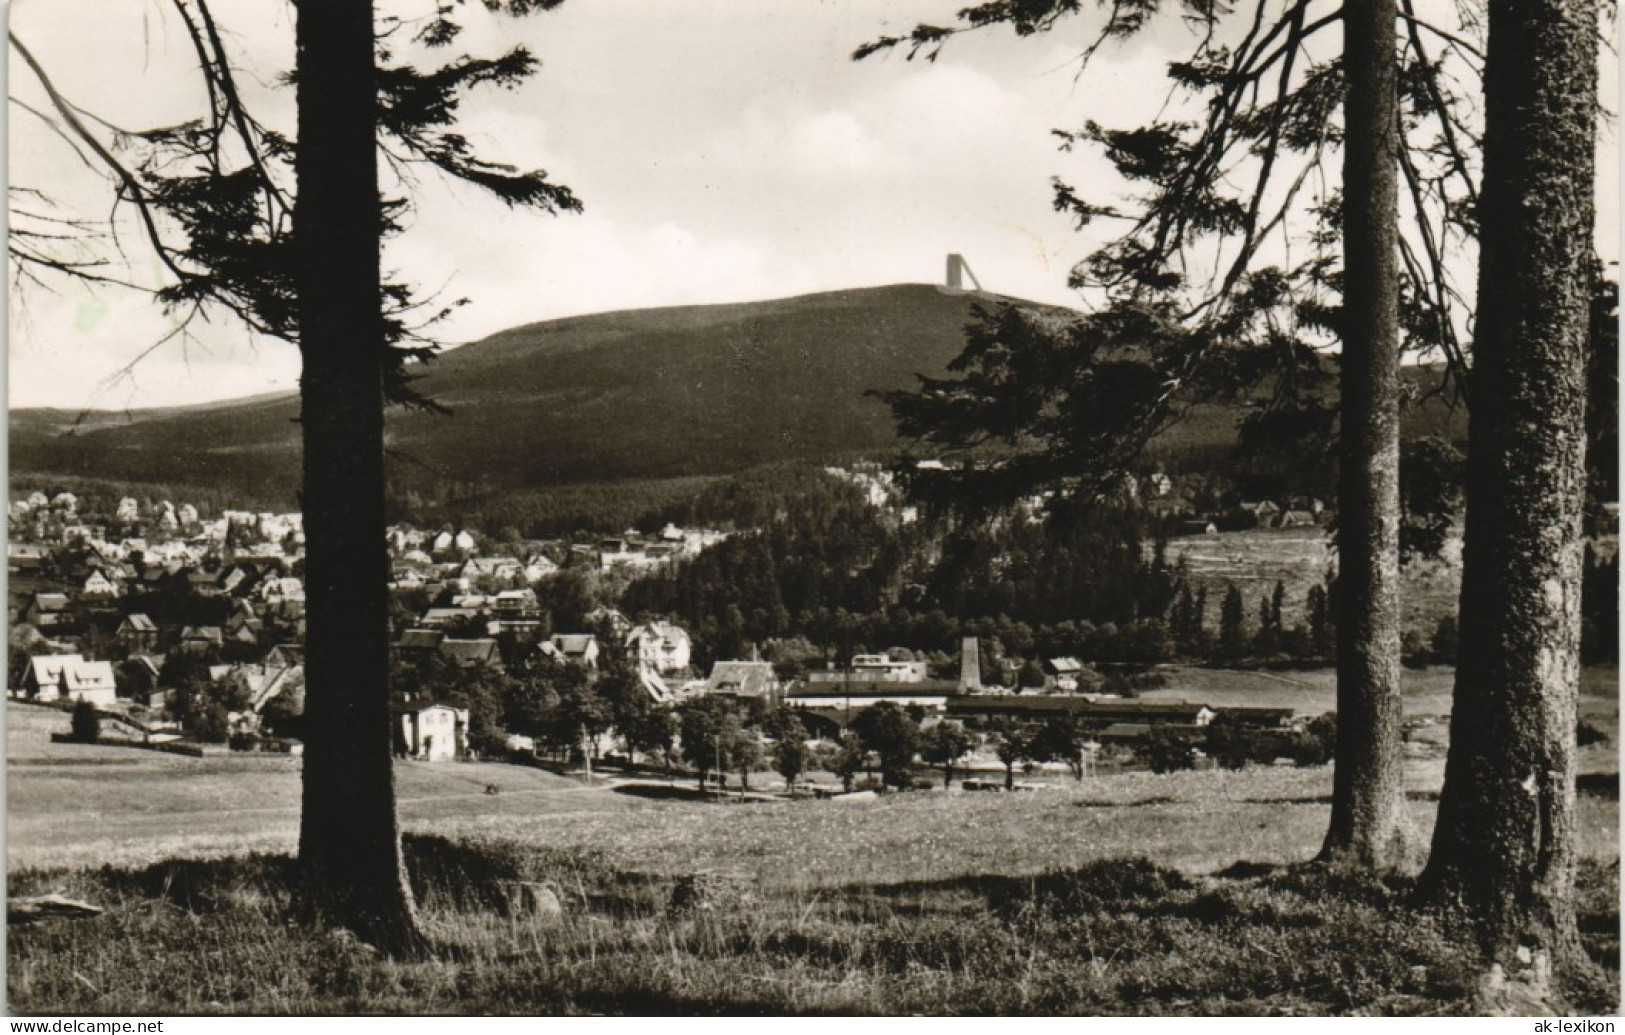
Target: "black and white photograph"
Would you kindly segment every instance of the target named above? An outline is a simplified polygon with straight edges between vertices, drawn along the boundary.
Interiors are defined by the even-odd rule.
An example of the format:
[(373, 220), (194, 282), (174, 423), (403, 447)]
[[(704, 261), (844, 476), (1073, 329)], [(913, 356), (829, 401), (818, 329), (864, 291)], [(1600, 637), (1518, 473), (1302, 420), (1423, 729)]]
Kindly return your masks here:
[(1157, 1017), (1183, 1026), (1225, 1018), (1511, 1017), (1609, 1032), (1620, 1009), (1619, 620), (1619, 22), (1606, 0), (10, 0), (7, 14), (6, 1003), (8, 1014), (161, 1033), (170, 1018)]

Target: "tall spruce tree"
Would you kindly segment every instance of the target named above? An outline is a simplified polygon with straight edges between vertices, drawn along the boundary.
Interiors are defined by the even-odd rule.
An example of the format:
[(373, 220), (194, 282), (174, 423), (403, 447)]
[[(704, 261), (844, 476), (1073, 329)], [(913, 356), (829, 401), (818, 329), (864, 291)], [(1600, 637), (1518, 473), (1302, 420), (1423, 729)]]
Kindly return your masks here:
[(1337, 630), (1337, 710), (1339, 717), (1331, 819), (1321, 854), (1327, 858), (1347, 858), (1372, 867), (1398, 862), (1404, 801), (1401, 736), (1399, 518), (1399, 312), (1398, 155), (1400, 148), (1395, 34), (1399, 8), (1395, 0), (1344, 3), (1344, 120), (1342, 236), (1345, 275), (1340, 323), (1338, 548), (1340, 591)]
[(299, 4), (297, 22), (298, 101), (297, 196), (294, 212), (295, 289), (302, 360), (301, 415), (304, 449), (303, 507), (306, 531), (307, 653), (306, 737), (299, 857), (315, 906), (378, 945), (406, 947), (419, 938), (401, 853), (392, 782), (388, 679), (388, 560), (384, 540), (383, 392), (380, 359), (384, 346), (379, 247), (381, 229), (376, 162), (376, 90), (371, 0)]
[(1475, 920), (1491, 974), (1490, 986), (1543, 999), (1553, 991), (1550, 978), (1574, 975), (1584, 967), (1575, 918), (1574, 885), (1578, 846), (1575, 799), (1587, 350), (1594, 220), (1594, 144), (1597, 113), (1597, 4), (1591, 0), (1490, 0), (1481, 242), (1458, 656), (1445, 781), (1423, 889), (1440, 903), (1465, 905)]
[(1219, 632), (1219, 650), (1222, 657), (1231, 661), (1239, 659), (1247, 653), (1250, 643), (1246, 628), (1244, 602), (1240, 591), (1235, 585), (1230, 585), (1221, 604)]

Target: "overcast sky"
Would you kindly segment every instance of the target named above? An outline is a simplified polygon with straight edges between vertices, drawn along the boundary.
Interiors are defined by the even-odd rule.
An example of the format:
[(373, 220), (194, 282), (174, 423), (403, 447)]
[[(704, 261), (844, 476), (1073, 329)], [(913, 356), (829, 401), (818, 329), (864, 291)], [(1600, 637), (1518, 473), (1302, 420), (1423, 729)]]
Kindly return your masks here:
[[(1162, 70), (1190, 41), (1178, 24), (1119, 49), (1105, 48), (1080, 82), (1075, 59), (1090, 25), (1024, 41), (1000, 31), (954, 42), (935, 64), (904, 61), (900, 53), (851, 62), (857, 44), (925, 22), (947, 23), (964, 0), (570, 0), (555, 12), (500, 22), (477, 13), (458, 49), (489, 54), (521, 41), (542, 60), (539, 75), (516, 91), (477, 91), (466, 102), (465, 131), (487, 157), (548, 171), (580, 196), (586, 212), (557, 218), (506, 208), (470, 188), (426, 176), (414, 186), (419, 209), (411, 229), (388, 246), (386, 261), (424, 287), (472, 300), (441, 332), (451, 342), (469, 341), (520, 323), (613, 309), (747, 300), (896, 282), (940, 282), (947, 252), (962, 252), (985, 288), (1041, 301), (1067, 303), (1066, 270), (1097, 243), (1051, 210), (1051, 176), (1090, 186), (1104, 183), (1099, 159), (1056, 152), (1048, 131), (1093, 119), (1125, 126), (1154, 112), (1164, 97)], [(131, 377), (109, 380), (167, 328), (151, 301), (132, 293), (62, 284), (54, 294), (30, 287), (12, 298), (9, 393), (12, 406), (123, 407), (196, 402), (294, 387), (298, 363), (290, 347), (252, 339), (223, 320), (190, 346), (170, 345), (140, 362)], [(13, 31), (54, 74), (67, 97), (127, 129), (190, 118), (199, 99), (188, 46), (163, 0), (17, 0), (11, 10)], [(269, 122), (292, 127), (292, 90), (273, 86), (292, 56), (292, 6), (268, 0), (214, 0), (234, 46), (264, 85), (252, 89)], [(63, 143), (14, 106), (9, 114), (11, 183), (47, 187), (62, 206), (105, 215), (110, 187), (86, 173)], [(10, 70), (14, 96), (38, 97), (14, 54)], [(422, 15), (433, 3), (415, 1), (390, 10)], [(141, 271), (139, 245), (127, 249)]]

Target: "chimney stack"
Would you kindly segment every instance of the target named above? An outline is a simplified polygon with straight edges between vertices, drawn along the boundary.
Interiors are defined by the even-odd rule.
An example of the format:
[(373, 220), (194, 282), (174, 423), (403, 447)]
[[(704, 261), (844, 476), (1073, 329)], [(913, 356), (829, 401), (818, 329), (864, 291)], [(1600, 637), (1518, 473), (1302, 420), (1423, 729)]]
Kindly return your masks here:
[(965, 637), (962, 642), (962, 655), (959, 688), (960, 692), (974, 692), (982, 689), (980, 677), (979, 642), (976, 637)]

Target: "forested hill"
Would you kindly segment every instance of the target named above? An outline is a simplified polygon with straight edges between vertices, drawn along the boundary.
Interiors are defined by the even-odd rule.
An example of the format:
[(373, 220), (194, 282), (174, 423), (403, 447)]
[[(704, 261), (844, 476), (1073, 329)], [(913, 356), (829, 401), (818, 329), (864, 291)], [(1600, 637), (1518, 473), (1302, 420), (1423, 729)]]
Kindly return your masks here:
[[(887, 410), (865, 391), (913, 385), (915, 372), (939, 372), (960, 349), (972, 304), (999, 296), (897, 284), (753, 303), (623, 311), (525, 325), (454, 350), (430, 364), (419, 386), (455, 415), (391, 412), (388, 431), (396, 484), (411, 484), (429, 497), (541, 484), (725, 473), (779, 460), (840, 458), (895, 442)], [(290, 394), (225, 405), (95, 416), (76, 433), (63, 436), (74, 415), (56, 411), (13, 411), (10, 418), (12, 470), (180, 484), (233, 483), (261, 495), (292, 491), (298, 479), (297, 400)]]
[[(918, 373), (939, 375), (961, 348), (973, 304), (997, 302), (1000, 296), (915, 285), (893, 285), (750, 303), (623, 311), (525, 325), (448, 352), (429, 366), (419, 386), (454, 415), (394, 411), (388, 419), (392, 485), (397, 495), (429, 502), (494, 496), (520, 488), (729, 473), (781, 461), (835, 462), (888, 450), (896, 441), (888, 411), (867, 390), (913, 386)], [(72, 433), (73, 413), (21, 409), (10, 414), (12, 473), (210, 487), (256, 499), (293, 502), (299, 463), (298, 400), (290, 394), (186, 408), (93, 414)], [(1211, 460), (1234, 437), (1236, 410), (1201, 406), (1155, 446), (1166, 451), (1206, 453)]]

